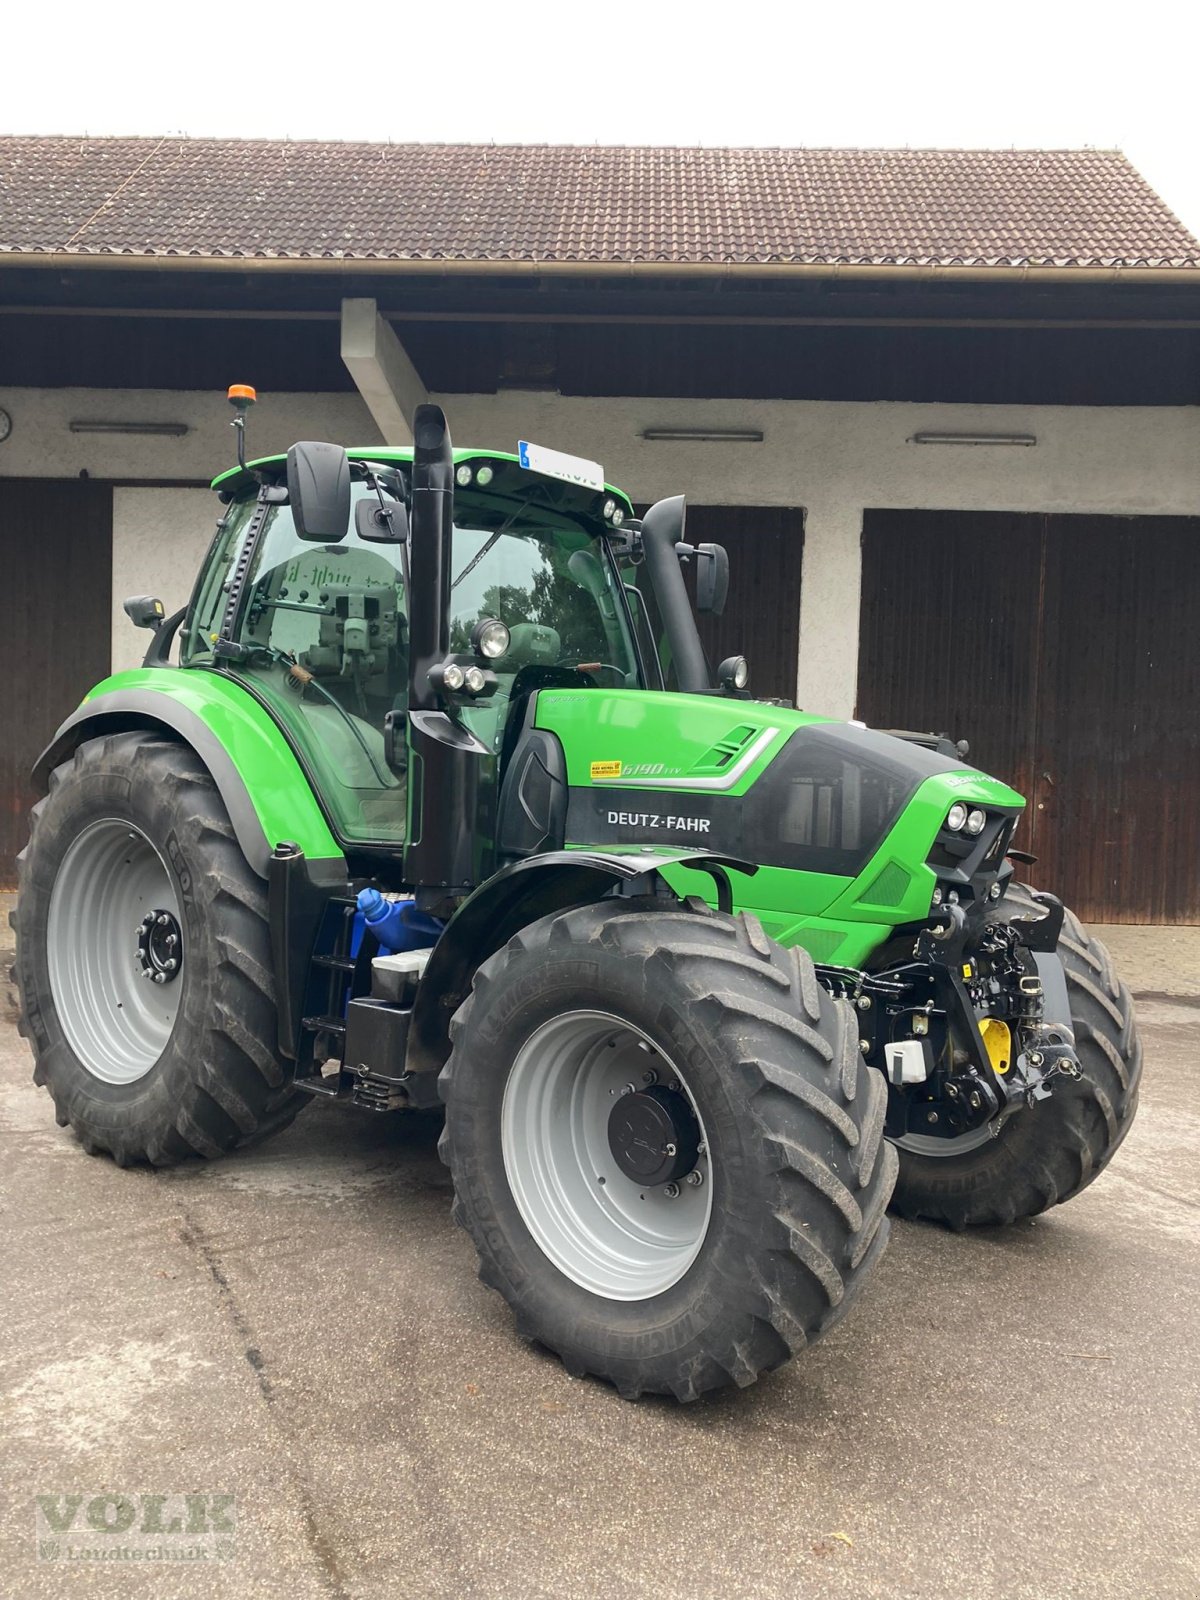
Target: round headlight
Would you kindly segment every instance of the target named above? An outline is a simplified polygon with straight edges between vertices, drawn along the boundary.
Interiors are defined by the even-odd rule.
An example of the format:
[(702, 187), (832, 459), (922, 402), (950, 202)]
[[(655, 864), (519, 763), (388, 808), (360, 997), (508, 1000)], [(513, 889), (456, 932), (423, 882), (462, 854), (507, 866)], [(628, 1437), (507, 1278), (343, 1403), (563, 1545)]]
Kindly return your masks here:
[(499, 619), (489, 618), (478, 622), (472, 632), (472, 647), (475, 653), (489, 660), (495, 660), (507, 654), (510, 643), (510, 635), (508, 627)]
[(932, 906), (940, 906), (943, 900), (943, 889), (939, 886), (934, 888), (932, 895)]
[(968, 814), (965, 825), (965, 831), (972, 836), (976, 836), (982, 832), (987, 820), (986, 812), (978, 808), (974, 808)]
[(949, 831), (958, 832), (962, 830), (968, 818), (968, 807), (961, 802), (956, 802), (951, 807), (946, 818), (945, 826)]
[(618, 505), (612, 515), (611, 521), (613, 526), (618, 528), (621, 527), (626, 519), (626, 515), (623, 509)]
[(479, 486), (484, 487), (488, 486), (492, 481), (494, 477), (494, 469), (489, 465), (483, 465), (479, 467), (476, 476), (476, 480)]
[(473, 665), (467, 668), (464, 675), (466, 690), (472, 694), (478, 694), (484, 689), (486, 682), (484, 671), (480, 667)]
[(612, 520), (617, 508), (615, 500), (610, 497), (604, 500), (602, 507), (602, 514), (605, 520)]
[(442, 682), (444, 687), (452, 692), (457, 692), (463, 688), (465, 677), (464, 670), (459, 664), (452, 662), (445, 666), (442, 675)]
[(455, 478), (458, 485), (465, 488), (471, 484), (473, 476), (473, 471), (470, 465), (464, 463), (458, 466), (455, 473)]

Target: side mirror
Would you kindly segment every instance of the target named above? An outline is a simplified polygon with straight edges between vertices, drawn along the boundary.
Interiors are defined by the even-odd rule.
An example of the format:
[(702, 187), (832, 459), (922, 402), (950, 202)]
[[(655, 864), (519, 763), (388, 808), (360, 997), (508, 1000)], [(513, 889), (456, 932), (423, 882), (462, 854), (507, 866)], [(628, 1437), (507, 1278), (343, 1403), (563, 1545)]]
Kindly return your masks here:
[(165, 612), (163, 602), (159, 598), (146, 595), (139, 595), (126, 598), (123, 603), (123, 609), (136, 628), (157, 628), (164, 620)]
[(721, 545), (713, 543), (704, 543), (696, 546), (697, 562), (697, 608), (700, 613), (718, 617), (722, 615), (728, 595), (730, 564), (727, 550)]
[(408, 537), (409, 525), (407, 510), (403, 502), (386, 500), (382, 508), (375, 495), (366, 495), (357, 502), (355, 509), (355, 528), (359, 539), (369, 542), (390, 543), (405, 543)]
[(292, 446), (287, 455), (287, 487), (296, 533), (303, 540), (335, 545), (344, 539), (349, 529), (351, 497), (351, 481), (348, 457), (342, 446), (320, 442), (301, 442)]

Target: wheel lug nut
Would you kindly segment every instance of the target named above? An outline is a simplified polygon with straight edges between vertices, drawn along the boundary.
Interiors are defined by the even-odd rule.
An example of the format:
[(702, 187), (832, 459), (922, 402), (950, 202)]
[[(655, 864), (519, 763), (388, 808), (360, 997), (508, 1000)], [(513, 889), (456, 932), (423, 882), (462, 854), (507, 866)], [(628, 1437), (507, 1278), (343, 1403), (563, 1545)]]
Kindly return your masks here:
[(164, 972), (172, 972), (176, 970), (178, 965), (176, 959), (170, 957), (164, 964)]
[(154, 983), (159, 984), (163, 984), (166, 980), (165, 974), (161, 972), (153, 974)]
[(657, 1083), (657, 1073), (652, 1069), (645, 1072), (642, 1076), (642, 1083), (648, 1086)]
[(678, 1197), (680, 1193), (680, 1189), (678, 1183), (671, 1182), (664, 1185), (663, 1190), (664, 1195), (668, 1198), (673, 1199)]
[(169, 924), (169, 919), (166, 913), (160, 913), (157, 918), (157, 925), (165, 927)]
[(686, 1177), (685, 1181), (692, 1187), (697, 1187), (703, 1184), (703, 1174), (697, 1169), (693, 1169)]
[(629, 1082), (624, 1085), (622, 1092), (623, 1095), (628, 1095), (636, 1092), (635, 1085), (631, 1082)]
[(165, 942), (168, 948), (174, 948), (178, 942), (177, 936), (172, 933), (167, 935)]
[(677, 1146), (673, 1143), (667, 1143), (663, 1148), (664, 1155), (668, 1157), (674, 1157), (677, 1153)]

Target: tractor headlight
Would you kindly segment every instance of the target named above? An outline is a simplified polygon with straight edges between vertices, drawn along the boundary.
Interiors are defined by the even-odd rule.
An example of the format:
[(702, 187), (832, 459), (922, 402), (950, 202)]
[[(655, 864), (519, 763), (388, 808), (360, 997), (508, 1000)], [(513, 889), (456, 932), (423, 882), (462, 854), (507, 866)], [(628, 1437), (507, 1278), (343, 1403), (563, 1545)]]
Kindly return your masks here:
[(604, 500), (602, 507), (602, 515), (605, 520), (612, 521), (614, 517), (617, 507), (615, 500), (610, 497)]
[(479, 621), (473, 628), (471, 642), (474, 653), (488, 660), (496, 660), (505, 655), (510, 647), (510, 635), (508, 627), (499, 619), (487, 618)]
[(455, 477), (457, 484), (461, 487), (466, 487), (471, 484), (473, 477), (473, 471), (470, 465), (464, 463), (458, 466), (455, 473)]
[(458, 663), (450, 662), (444, 666), (441, 676), (442, 686), (451, 692), (457, 692), (463, 688), (466, 677), (464, 670)]
[(727, 691), (740, 691), (745, 689), (749, 680), (749, 666), (745, 656), (731, 656), (720, 663), (717, 674), (721, 687)]
[(474, 665), (467, 667), (463, 675), (466, 691), (474, 696), (481, 693), (487, 682), (484, 671), (480, 667)]
[(968, 807), (961, 802), (955, 802), (951, 807), (947, 815), (945, 823), (946, 829), (952, 832), (961, 832), (968, 819)]
[(986, 814), (982, 809), (974, 808), (968, 814), (965, 824), (965, 830), (968, 835), (977, 836), (981, 833), (986, 824), (987, 818)]
[(480, 466), (476, 474), (476, 482), (481, 487), (486, 487), (493, 481), (494, 475), (494, 469), (489, 465), (485, 465)]
[(621, 527), (626, 519), (625, 512), (621, 507), (617, 506), (614, 511), (611, 518), (612, 525), (617, 528)]

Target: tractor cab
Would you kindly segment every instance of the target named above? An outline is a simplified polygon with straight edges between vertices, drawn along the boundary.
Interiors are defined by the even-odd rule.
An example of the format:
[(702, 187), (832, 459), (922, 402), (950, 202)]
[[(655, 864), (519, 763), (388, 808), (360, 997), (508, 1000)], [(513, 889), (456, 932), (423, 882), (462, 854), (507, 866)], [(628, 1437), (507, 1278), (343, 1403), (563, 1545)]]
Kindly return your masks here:
[[(254, 462), (215, 481), (227, 505), (183, 625), (181, 663), (232, 673), (280, 725), (331, 811), (338, 833), (348, 844), (401, 845), (409, 833), (405, 723), (412, 697), (414, 618), (421, 635), (412, 570), (420, 583), (429, 554), (406, 537), (413, 494), (413, 450), (376, 448), (345, 452), (343, 498), (334, 526), (313, 527), (311, 514), (297, 518), (298, 461), (280, 456)], [(456, 723), (493, 756), (499, 757), (531, 692), (548, 684), (576, 689), (641, 687), (658, 679), (640, 646), (610, 544), (633, 510), (620, 491), (572, 484), (523, 467), (515, 456), (458, 451), (453, 456), (453, 507), (445, 567), (426, 603), (438, 607), (444, 636), (443, 694), (455, 696)]]

